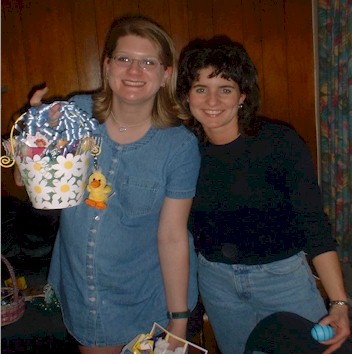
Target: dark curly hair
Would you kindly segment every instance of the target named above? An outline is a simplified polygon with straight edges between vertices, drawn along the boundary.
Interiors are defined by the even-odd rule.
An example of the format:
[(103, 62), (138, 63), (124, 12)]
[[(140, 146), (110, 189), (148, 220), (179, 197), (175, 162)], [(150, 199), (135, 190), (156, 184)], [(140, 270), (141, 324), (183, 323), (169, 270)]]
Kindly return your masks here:
[(238, 112), (239, 120), (239, 129), (241, 133), (246, 136), (253, 136), (260, 129), (260, 120), (257, 115), (260, 105), (260, 93), (258, 85), (258, 77), (256, 69), (245, 49), (242, 44), (232, 41), (228, 36), (217, 36), (210, 39), (196, 39), (189, 43), (181, 52), (178, 69), (177, 88), (177, 99), (181, 113), (179, 117), (183, 120), (185, 125), (196, 134), (201, 143), (207, 141), (206, 135), (200, 123), (192, 116), (187, 99), (190, 90), (194, 81), (199, 79), (199, 70), (211, 67), (213, 71), (210, 77), (220, 76), (225, 79), (230, 79), (237, 83), (241, 93), (246, 94), (246, 98)]

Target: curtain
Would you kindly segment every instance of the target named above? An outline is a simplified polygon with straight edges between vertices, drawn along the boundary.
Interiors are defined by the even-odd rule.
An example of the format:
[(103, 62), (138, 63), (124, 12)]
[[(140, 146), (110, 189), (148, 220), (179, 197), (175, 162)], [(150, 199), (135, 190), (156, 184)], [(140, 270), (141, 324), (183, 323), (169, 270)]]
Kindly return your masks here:
[(352, 0), (319, 0), (318, 7), (318, 38), (319, 68), (319, 102), (321, 154), (321, 185), (325, 211), (331, 220), (333, 235), (338, 243), (338, 250), (343, 261), (352, 263)]

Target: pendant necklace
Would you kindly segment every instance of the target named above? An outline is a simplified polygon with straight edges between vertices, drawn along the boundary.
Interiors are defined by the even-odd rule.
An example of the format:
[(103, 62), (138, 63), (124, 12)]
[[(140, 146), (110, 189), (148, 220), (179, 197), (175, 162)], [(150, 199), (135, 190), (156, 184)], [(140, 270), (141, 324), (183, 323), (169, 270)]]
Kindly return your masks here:
[(150, 119), (149, 117), (141, 122), (137, 123), (137, 124), (125, 126), (126, 125), (121, 125), (121, 124), (118, 120), (114, 114), (112, 110), (111, 111), (111, 115), (114, 121), (118, 126), (119, 133), (120, 132), (125, 132), (130, 128), (142, 125)]

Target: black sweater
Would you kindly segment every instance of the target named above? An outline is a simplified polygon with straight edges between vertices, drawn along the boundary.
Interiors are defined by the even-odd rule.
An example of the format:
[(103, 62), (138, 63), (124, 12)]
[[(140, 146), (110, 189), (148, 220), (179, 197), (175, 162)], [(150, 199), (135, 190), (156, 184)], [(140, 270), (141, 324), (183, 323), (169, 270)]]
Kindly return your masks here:
[(312, 258), (319, 254), (336, 249), (336, 245), (331, 236), (330, 226), (323, 210), (320, 191), (311, 159), (307, 147), (294, 130), (283, 125), (264, 122), (260, 131), (255, 137), (240, 137), (231, 143), (224, 145), (213, 145), (209, 143), (201, 147), (202, 162), (196, 196), (193, 204), (190, 221), (191, 229), (195, 237), (197, 248), (208, 260), (225, 263), (262, 264), (286, 258), (303, 250)]

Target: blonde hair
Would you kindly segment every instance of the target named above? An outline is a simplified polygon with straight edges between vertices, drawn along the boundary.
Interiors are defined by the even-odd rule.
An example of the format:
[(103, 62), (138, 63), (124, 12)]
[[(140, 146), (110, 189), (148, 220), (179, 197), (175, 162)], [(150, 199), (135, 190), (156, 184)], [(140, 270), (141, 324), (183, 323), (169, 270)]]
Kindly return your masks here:
[[(159, 128), (164, 128), (172, 126), (180, 125), (180, 121), (178, 117), (178, 111), (176, 107), (176, 99), (177, 59), (176, 50), (173, 42), (169, 35), (154, 21), (145, 16), (132, 16), (126, 16), (116, 19), (113, 23), (108, 33), (106, 40), (102, 59), (111, 58), (116, 48), (118, 39), (128, 35), (135, 35), (150, 40), (157, 47), (162, 64), (165, 68), (172, 67), (172, 73), (168, 81), (166, 81), (165, 86), (160, 88), (156, 95), (152, 113), (152, 125)], [(93, 109), (94, 117), (101, 123), (107, 119), (111, 111), (112, 99), (113, 93), (109, 85), (107, 78), (106, 70), (103, 65), (102, 72), (102, 87), (93, 97), (94, 104)]]

